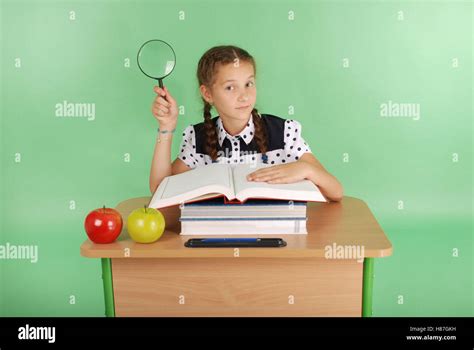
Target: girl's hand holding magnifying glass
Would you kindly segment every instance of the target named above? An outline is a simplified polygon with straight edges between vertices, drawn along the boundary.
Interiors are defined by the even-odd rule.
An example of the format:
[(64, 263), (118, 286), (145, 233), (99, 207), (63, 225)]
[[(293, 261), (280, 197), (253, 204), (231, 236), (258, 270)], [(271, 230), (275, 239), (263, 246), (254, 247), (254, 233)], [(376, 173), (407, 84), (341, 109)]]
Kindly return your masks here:
[(155, 86), (154, 90), (157, 94), (157, 95), (152, 104), (152, 113), (159, 123), (160, 130), (174, 130), (177, 124), (178, 112), (177, 104), (175, 100), (171, 95), (167, 89), (165, 85), (162, 90), (159, 86)]

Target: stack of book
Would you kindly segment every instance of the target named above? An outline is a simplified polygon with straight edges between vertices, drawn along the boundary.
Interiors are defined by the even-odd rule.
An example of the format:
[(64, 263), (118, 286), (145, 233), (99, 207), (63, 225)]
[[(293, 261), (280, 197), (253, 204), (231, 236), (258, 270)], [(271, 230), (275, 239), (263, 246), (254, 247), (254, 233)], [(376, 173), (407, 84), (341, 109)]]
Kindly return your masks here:
[(185, 204), (181, 208), (181, 234), (186, 235), (193, 235), (234, 234), (263, 234), (272, 233), (289, 234), (296, 233), (303, 234), (307, 233), (306, 228), (306, 202), (299, 201), (250, 199), (240, 204), (228, 204), (223, 196), (213, 199)]
[(148, 206), (157, 209), (180, 204), (181, 211), (181, 235), (188, 235), (279, 234), (306, 234), (306, 210), (308, 201), (327, 202), (317, 186), (308, 180), (303, 180), (296, 183), (286, 184), (269, 184), (265, 182), (251, 182), (246, 180), (247, 175), (259, 169), (270, 166), (265, 164), (252, 165), (244, 164), (231, 165), (214, 163), (209, 165), (201, 167), (176, 175), (166, 177), (160, 184), (152, 197)]

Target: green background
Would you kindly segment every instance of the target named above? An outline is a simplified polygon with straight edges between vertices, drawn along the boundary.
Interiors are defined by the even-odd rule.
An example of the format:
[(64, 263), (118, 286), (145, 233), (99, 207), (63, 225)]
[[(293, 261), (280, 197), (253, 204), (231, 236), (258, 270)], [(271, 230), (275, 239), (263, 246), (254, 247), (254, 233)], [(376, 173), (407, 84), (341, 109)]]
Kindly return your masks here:
[[(128, 198), (149, 195), (148, 178), (158, 125), (150, 110), (155, 82), (141, 74), (136, 64), (137, 50), (144, 41), (157, 37), (172, 44), (177, 56), (176, 69), (164, 82), (185, 112), (179, 117), (178, 131), (203, 119), (196, 76), (197, 61), (209, 47), (231, 43), (247, 50), (257, 60), (258, 111), (296, 119), (303, 124), (303, 134), (318, 159), (344, 186), (345, 194), (365, 200), (394, 246), (393, 256), (375, 260), (373, 316), (473, 316), (472, 126), (472, 36), (473, 2), (271, 1), (238, 1), (1, 1), (1, 159), (0, 244), (38, 245), (40, 261), (1, 260), (1, 316), (104, 316), (100, 261), (79, 256), (79, 247), (86, 238), (82, 223), (88, 212), (103, 205), (111, 207)], [(95, 103), (96, 119), (55, 117), (55, 105), (64, 101), (75, 103)], [(380, 104), (389, 102), (420, 104), (420, 119), (380, 117)], [(181, 136), (173, 141), (172, 158), (176, 157)], [(22, 162), (14, 162), (19, 152)], [(22, 67), (14, 66), (19, 57)]]

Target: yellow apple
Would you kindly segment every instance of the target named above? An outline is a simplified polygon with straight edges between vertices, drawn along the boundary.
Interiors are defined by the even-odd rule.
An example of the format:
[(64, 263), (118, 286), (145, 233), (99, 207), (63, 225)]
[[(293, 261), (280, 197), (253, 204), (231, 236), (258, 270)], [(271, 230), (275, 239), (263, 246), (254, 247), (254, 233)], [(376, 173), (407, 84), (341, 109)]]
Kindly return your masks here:
[(159, 210), (152, 208), (147, 208), (146, 206), (143, 208), (137, 208), (127, 217), (127, 228), (129, 235), (135, 242), (142, 243), (152, 243), (161, 238), (165, 228), (165, 218)]

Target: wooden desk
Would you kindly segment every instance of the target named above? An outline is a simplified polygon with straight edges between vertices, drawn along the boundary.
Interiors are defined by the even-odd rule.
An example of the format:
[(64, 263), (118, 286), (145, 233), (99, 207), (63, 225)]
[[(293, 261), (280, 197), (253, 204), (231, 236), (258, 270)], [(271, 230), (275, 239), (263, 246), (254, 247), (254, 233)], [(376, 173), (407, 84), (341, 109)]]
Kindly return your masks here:
[[(116, 208), (124, 218), (124, 228), (116, 242), (109, 244), (95, 244), (88, 240), (81, 245), (81, 255), (91, 258), (101, 258), (106, 310), (106, 316), (368, 316), (372, 313), (373, 258), (389, 256), (392, 252), (392, 246), (365, 203), (357, 198), (345, 197), (342, 202), (320, 203), (308, 203), (307, 235), (270, 235), (284, 238), (288, 244), (283, 248), (186, 248), (183, 243), (193, 236), (180, 236), (179, 206), (161, 209), (168, 227), (159, 241), (151, 244), (138, 244), (129, 238), (126, 227), (126, 220), (131, 211), (148, 204), (150, 197), (138, 197), (121, 202)], [(328, 251), (337, 252), (346, 251), (344, 256), (328, 256)], [(356, 247), (363, 247), (363, 259), (358, 259)]]

